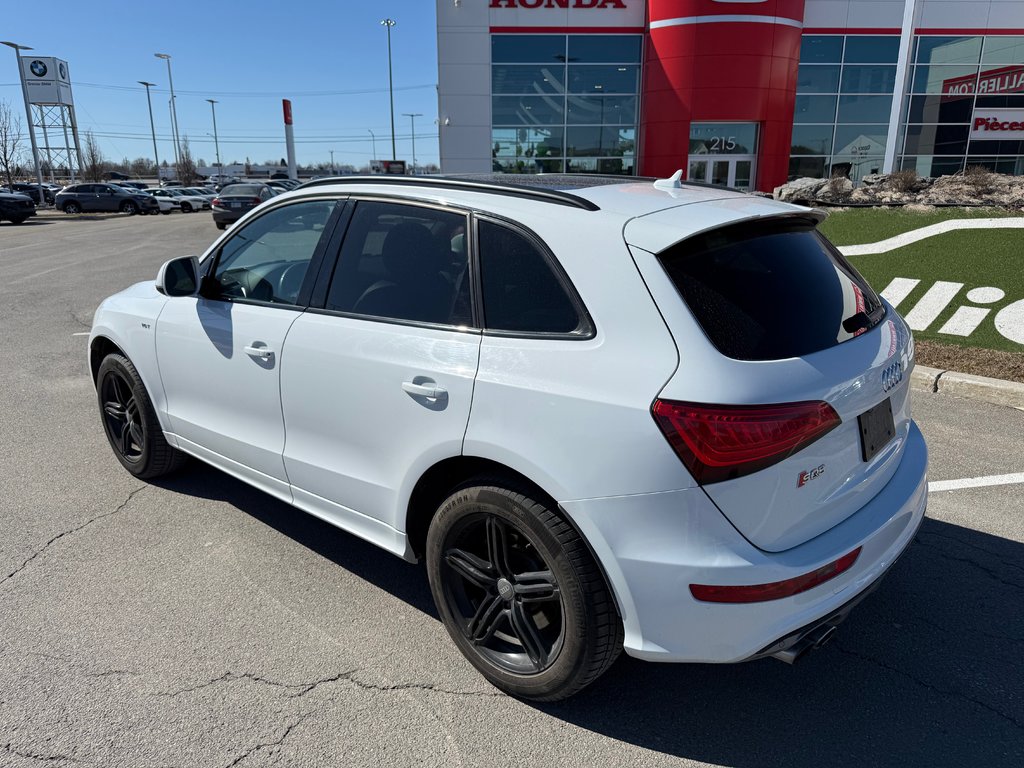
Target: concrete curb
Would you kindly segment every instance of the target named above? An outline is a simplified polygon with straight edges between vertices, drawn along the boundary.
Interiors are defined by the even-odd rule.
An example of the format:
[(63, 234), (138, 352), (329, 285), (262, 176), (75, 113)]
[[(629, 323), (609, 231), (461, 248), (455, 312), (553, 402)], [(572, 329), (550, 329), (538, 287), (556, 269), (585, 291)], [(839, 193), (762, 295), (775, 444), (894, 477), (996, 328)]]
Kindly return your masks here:
[(911, 389), (932, 394), (947, 394), (1007, 406), (1024, 409), (1024, 384), (1020, 383), (917, 365), (911, 375)]

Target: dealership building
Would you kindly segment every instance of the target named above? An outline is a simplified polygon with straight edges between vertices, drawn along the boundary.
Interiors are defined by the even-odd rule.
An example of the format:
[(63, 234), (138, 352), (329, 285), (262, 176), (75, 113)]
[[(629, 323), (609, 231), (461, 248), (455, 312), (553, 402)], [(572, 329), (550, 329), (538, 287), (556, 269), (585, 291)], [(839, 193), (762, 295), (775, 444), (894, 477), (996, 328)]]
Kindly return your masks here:
[(440, 156), (442, 172), (572, 172), (666, 176), (681, 168), (688, 179), (768, 191), (790, 178), (845, 173), (855, 180), (872, 173), (912, 168), (925, 177), (952, 173), (974, 164), (1005, 173), (1024, 174), (1024, 0), (437, 0)]

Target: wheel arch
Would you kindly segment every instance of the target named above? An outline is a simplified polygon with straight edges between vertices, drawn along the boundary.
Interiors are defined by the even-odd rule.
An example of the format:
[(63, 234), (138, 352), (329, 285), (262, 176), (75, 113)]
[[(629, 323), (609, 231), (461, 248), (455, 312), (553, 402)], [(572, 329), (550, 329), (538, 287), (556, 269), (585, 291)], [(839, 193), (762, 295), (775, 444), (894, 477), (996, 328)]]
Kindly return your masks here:
[(421, 475), (410, 496), (405, 523), (408, 551), (417, 562), (424, 554), (428, 529), (433, 518), (441, 504), (451, 493), (453, 489), (476, 477), (484, 477), (499, 482), (507, 483), (510, 490), (520, 491), (549, 506), (551, 510), (556, 511), (571, 525), (587, 548), (613, 600), (617, 614), (622, 615), (617, 597), (603, 565), (583, 531), (551, 494), (531, 478), (516, 470), (495, 460), (474, 456), (459, 455), (447, 458), (434, 464)]
[(98, 370), (104, 358), (111, 353), (119, 354), (127, 358), (129, 357), (116, 343), (106, 336), (98, 335), (90, 343), (89, 357), (90, 369), (92, 380), (95, 386), (97, 380)]

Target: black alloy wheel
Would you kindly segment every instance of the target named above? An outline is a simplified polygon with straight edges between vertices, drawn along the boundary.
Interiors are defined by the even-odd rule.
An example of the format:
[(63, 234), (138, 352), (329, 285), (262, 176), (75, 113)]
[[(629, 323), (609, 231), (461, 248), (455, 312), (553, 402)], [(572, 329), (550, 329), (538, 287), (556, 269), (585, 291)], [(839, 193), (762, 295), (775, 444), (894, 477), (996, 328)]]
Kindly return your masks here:
[(133, 464), (138, 463), (142, 458), (146, 437), (146, 428), (131, 386), (122, 373), (111, 369), (104, 376), (100, 383), (99, 390), (105, 427), (112, 446), (122, 459)]
[(134, 215), (139, 212), (139, 208), (138, 204), (133, 201), (129, 200), (122, 203), (120, 208), (121, 212), (130, 215)]
[(550, 567), (526, 533), (495, 514), (480, 513), (463, 519), (449, 535), (443, 555), (445, 568), (444, 589), (449, 608), (459, 618), (462, 631), (482, 655), (499, 667), (518, 674), (536, 674), (548, 668), (557, 656), (563, 641), (563, 615), (560, 589)]
[(541, 502), (507, 487), (478, 479), (455, 491), (442, 505), (429, 526), (425, 559), (434, 600), (446, 629), (463, 654), (489, 681), (505, 692), (529, 700), (552, 701), (569, 697), (599, 677), (613, 662), (622, 648), (623, 628), (607, 585), (583, 539), (549, 502)]
[(116, 458), (133, 475), (142, 479), (150, 479), (173, 472), (183, 465), (187, 457), (167, 443), (146, 389), (133, 364), (123, 355), (111, 353), (103, 359), (96, 376), (98, 402), (104, 430)]

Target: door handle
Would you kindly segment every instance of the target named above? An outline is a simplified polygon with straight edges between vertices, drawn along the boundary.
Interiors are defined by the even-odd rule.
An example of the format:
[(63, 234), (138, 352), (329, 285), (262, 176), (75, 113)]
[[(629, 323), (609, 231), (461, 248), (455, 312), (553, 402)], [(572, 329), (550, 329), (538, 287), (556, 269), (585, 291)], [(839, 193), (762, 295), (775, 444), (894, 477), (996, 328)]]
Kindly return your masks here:
[(435, 399), (443, 397), (447, 395), (447, 390), (433, 382), (418, 384), (410, 381), (406, 381), (401, 384), (403, 391), (412, 395)]
[(257, 347), (252, 345), (244, 347), (244, 351), (251, 356), (266, 360), (273, 356), (273, 350), (267, 347)]

